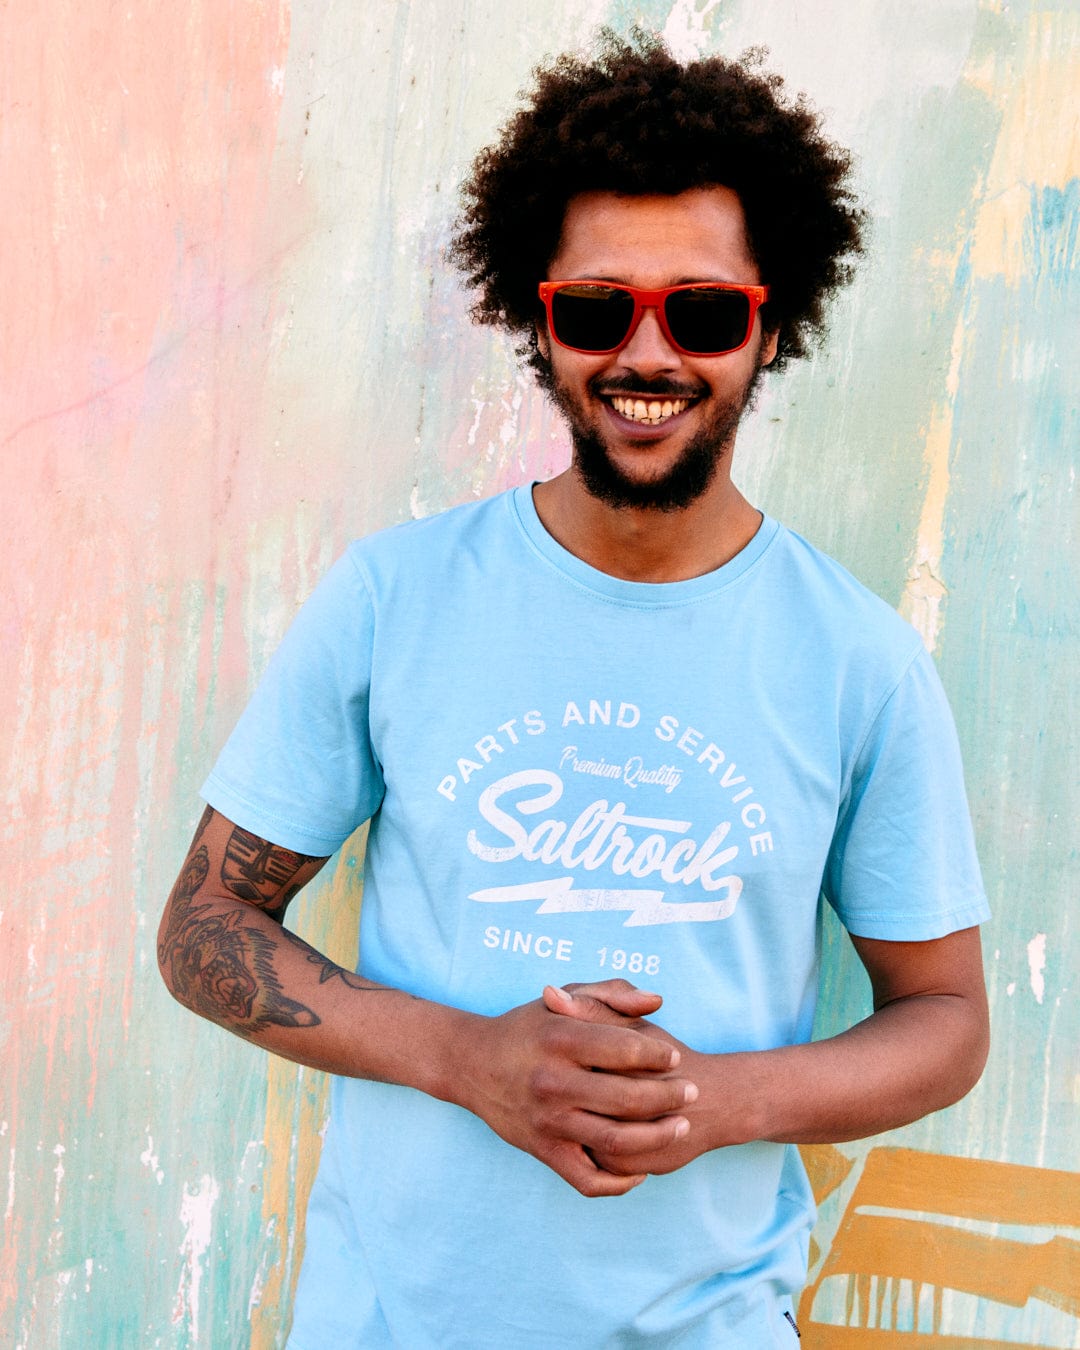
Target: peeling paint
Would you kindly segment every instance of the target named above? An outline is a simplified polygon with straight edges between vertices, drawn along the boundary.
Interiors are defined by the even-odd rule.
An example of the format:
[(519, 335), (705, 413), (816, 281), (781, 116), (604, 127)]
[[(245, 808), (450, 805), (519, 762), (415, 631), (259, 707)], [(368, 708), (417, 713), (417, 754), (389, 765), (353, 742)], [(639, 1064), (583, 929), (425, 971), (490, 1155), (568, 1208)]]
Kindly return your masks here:
[(53, 1149), (53, 1153), (57, 1160), (53, 1173), (55, 1183), (54, 1190), (54, 1207), (58, 1209), (60, 1205), (60, 1193), (65, 1171), (63, 1160), (66, 1150), (63, 1144), (57, 1143)]
[(944, 618), (944, 604), (948, 589), (941, 575), (945, 533), (945, 518), (950, 479), (949, 462), (952, 438), (952, 413), (959, 388), (967, 314), (958, 319), (953, 332), (949, 367), (943, 399), (934, 409), (924, 445), (924, 470), (927, 482), (910, 569), (899, 609), (920, 634), (928, 651), (935, 652)]
[(1041, 1005), (1044, 999), (1045, 990), (1046, 946), (1047, 939), (1045, 933), (1037, 933), (1027, 945), (1027, 955), (1030, 977), (1031, 988), (1037, 1003)]
[(160, 1168), (158, 1157), (154, 1150), (153, 1138), (148, 1129), (147, 1134), (147, 1147), (140, 1155), (140, 1162), (151, 1172), (159, 1186), (164, 1182), (164, 1171)]
[(172, 1318), (174, 1324), (185, 1323), (192, 1345), (199, 1344), (202, 1339), (202, 1325), (200, 1319), (200, 1302), (203, 1274), (203, 1262), (211, 1242), (214, 1207), (220, 1195), (220, 1188), (211, 1176), (203, 1176), (196, 1190), (185, 1189), (180, 1209), (180, 1222), (185, 1231), (179, 1250), (184, 1262)]
[(720, 0), (676, 0), (662, 29), (662, 35), (672, 51), (681, 60), (692, 60), (702, 55), (709, 46), (710, 32), (709, 18), (720, 8)]

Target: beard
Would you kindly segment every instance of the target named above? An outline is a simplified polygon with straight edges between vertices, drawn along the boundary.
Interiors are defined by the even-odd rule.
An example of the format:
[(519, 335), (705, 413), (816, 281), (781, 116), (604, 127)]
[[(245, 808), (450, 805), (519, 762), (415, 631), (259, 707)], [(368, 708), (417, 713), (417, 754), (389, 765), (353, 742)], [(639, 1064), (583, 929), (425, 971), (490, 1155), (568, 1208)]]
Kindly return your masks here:
[[(680, 511), (694, 502), (708, 489), (724, 456), (728, 453), (742, 415), (751, 402), (764, 368), (759, 365), (743, 388), (717, 406), (710, 419), (688, 443), (670, 469), (650, 479), (630, 478), (614, 463), (595, 427), (585, 420), (581, 407), (558, 379), (553, 382), (553, 399), (568, 421), (574, 450), (573, 465), (588, 493), (605, 504), (618, 508), (642, 508), (665, 512)], [(634, 378), (621, 390), (616, 381), (597, 379), (593, 383), (603, 386), (605, 393), (634, 393), (658, 399), (696, 396), (698, 391), (678, 387), (662, 379), (651, 384)], [(590, 393), (597, 393), (590, 383)]]

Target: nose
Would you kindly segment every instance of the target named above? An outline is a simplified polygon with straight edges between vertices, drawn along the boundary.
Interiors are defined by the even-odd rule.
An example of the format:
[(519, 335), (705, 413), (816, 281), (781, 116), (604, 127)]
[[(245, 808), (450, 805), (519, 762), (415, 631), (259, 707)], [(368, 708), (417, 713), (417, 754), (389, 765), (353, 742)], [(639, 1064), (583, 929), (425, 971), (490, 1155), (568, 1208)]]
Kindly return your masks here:
[(645, 308), (636, 327), (617, 355), (619, 364), (644, 376), (652, 376), (676, 369), (681, 365), (682, 357), (669, 343), (659, 323), (655, 306)]

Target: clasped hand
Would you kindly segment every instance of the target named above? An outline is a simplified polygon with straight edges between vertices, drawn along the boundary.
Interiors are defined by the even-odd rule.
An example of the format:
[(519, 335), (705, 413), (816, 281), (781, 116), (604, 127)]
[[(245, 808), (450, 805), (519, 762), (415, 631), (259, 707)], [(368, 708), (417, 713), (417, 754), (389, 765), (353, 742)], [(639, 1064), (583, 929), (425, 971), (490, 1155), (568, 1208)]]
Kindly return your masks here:
[(678, 1072), (685, 1048), (658, 1027), (642, 1019), (659, 1008), (662, 1000), (619, 979), (558, 990), (549, 986), (540, 999), (484, 1021), (475, 1049), (464, 1103), (507, 1142), (535, 1156), (585, 1196), (620, 1196), (642, 1182), (649, 1171), (671, 1171), (695, 1154), (678, 1147), (692, 1129), (683, 1109), (698, 1099), (698, 1086)]

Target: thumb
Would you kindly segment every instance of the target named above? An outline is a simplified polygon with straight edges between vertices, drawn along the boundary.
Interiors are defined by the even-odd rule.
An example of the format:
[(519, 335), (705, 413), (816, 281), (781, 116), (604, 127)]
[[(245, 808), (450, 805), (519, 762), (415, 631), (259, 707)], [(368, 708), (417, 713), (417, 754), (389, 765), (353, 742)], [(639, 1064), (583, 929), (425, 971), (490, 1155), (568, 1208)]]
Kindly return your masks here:
[(598, 983), (569, 985), (563, 989), (549, 984), (543, 990), (542, 999), (549, 1011), (586, 1021), (601, 1022), (616, 1022), (628, 1018), (634, 1019), (655, 1013), (662, 1004), (661, 995), (637, 989), (624, 980), (613, 980)]

